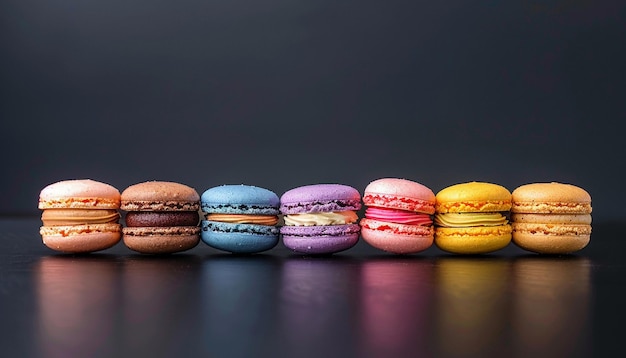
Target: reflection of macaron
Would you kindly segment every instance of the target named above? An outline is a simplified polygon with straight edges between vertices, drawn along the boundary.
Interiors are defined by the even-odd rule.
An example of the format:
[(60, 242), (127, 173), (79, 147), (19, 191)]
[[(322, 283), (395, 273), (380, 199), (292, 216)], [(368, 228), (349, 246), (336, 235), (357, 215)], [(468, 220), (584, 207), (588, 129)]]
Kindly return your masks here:
[(503, 334), (510, 326), (512, 267), (510, 259), (495, 257), (484, 257), (472, 258), (459, 256), (447, 257), (437, 258), (434, 267), (434, 274), (430, 279), (434, 282), (435, 294), (437, 298), (433, 313), (434, 322), (428, 322), (438, 328), (438, 334), (434, 335), (435, 348), (429, 352), (432, 357), (470, 357), (509, 356), (509, 341), (503, 338)]
[(87, 179), (81, 180), (67, 180), (48, 185), (40, 192), (38, 208), (44, 210), (41, 218), (44, 225), (39, 229), (44, 244), (54, 250), (72, 253), (83, 253), (97, 251), (112, 247), (120, 241), (121, 235), (121, 227), (119, 220), (120, 193), (117, 189), (107, 184)]
[(417, 260), (407, 257), (386, 257), (382, 258), (364, 260), (360, 267), (359, 304), (360, 310), (359, 330), (363, 332), (359, 352), (361, 357), (432, 357), (432, 324), (433, 314), (438, 306), (433, 299), (433, 290), (438, 286), (439, 280), (435, 286), (432, 281), (436, 261), (426, 260)]
[(557, 183), (536, 183), (523, 185), (514, 190), (512, 194), (513, 201), (511, 218), (513, 230), (513, 240), (516, 245), (526, 250), (539, 253), (554, 254), (561, 254), (574, 252), (582, 249), (589, 243), (591, 232), (591, 197), (585, 190), (574, 185)]
[(184, 251), (195, 247), (199, 241), (199, 196), (195, 189), (182, 184), (170, 182), (152, 181), (133, 185), (124, 190), (121, 195), (121, 209), (127, 211), (126, 220), (126, 225), (123, 229), (124, 244), (132, 250), (142, 253), (157, 254)]
[(285, 246), (297, 252), (311, 254), (329, 254), (345, 250), (355, 245), (358, 241), (360, 229), (356, 211), (361, 208), (361, 199), (360, 194), (356, 189), (349, 186), (338, 184), (319, 184), (304, 186), (292, 189), (284, 193), (280, 199), (281, 203), (280, 211), (284, 216), (285, 225), (280, 229)]
[(373, 181), (364, 189), (363, 202), (367, 207), (365, 214), (365, 218), (360, 221), (361, 235), (366, 242), (372, 246), (388, 252), (403, 254), (420, 252), (431, 246), (433, 242), (433, 231), (431, 215), (435, 213), (435, 196), (432, 190), (421, 184), (409, 180), (392, 178), (386, 178)]
[(254, 253), (268, 250), (272, 248), (278, 243), (279, 231), (277, 227), (279, 210), (279, 198), (275, 193), (267, 189), (246, 185), (223, 185), (206, 190), (201, 197), (201, 204), (202, 210), (206, 215), (206, 220), (202, 221), (201, 239), (210, 246), (218, 249), (235, 253)]
[[(33, 302), (37, 308), (37, 320), (32, 332), (36, 337), (37, 351), (51, 357), (79, 357), (118, 356), (120, 352), (119, 347), (111, 338), (120, 334), (120, 318), (118, 314), (127, 301), (119, 299), (122, 292), (121, 286), (120, 260), (116, 257), (104, 254), (77, 259), (60, 256), (42, 256), (33, 265), (34, 273), (32, 279), (34, 279)], [(8, 355), (13, 357), (29, 355), (18, 350)], [(103, 337), (111, 337), (105, 340), (109, 344), (103, 344)], [(143, 285), (138, 285), (136, 289), (142, 289)], [(126, 319), (126, 315), (120, 314)]]
[[(518, 357), (569, 357), (579, 355), (592, 356), (591, 340), (579, 338), (589, 336), (593, 326), (590, 307), (594, 307), (598, 303), (592, 303), (594, 288), (591, 270), (596, 268), (589, 259), (575, 256), (550, 257), (535, 255), (516, 258), (513, 262), (513, 273), (509, 290), (509, 296), (507, 322), (511, 330), (515, 333), (508, 344), (512, 352), (519, 353)], [(607, 307), (608, 311), (614, 307)]]
[(507, 216), (511, 206), (511, 193), (501, 185), (481, 182), (470, 182), (450, 186), (440, 191), (436, 196), (435, 237), (435, 244), (442, 250), (459, 254), (478, 254), (492, 252), (506, 247), (511, 242), (511, 226), (508, 222)]

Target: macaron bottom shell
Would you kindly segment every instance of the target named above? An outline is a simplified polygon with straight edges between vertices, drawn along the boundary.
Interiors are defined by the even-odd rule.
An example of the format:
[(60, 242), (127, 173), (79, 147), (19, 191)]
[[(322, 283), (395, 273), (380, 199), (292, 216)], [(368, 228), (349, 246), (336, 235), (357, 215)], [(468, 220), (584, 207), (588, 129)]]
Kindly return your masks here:
[(202, 241), (211, 247), (224, 251), (226, 251), (237, 254), (250, 254), (257, 253), (269, 250), (275, 247), (278, 243), (279, 239), (279, 235), (268, 235), (244, 233), (230, 233), (211, 231), (201, 231), (201, 237)]
[(68, 235), (56, 234), (50, 231), (52, 227), (47, 227), (46, 232), (41, 234), (44, 245), (51, 249), (61, 252), (70, 253), (86, 253), (104, 250), (112, 247), (118, 243), (121, 239), (121, 229), (114, 231), (105, 231), (84, 233), (72, 234)]
[(123, 240), (125, 245), (130, 249), (137, 252), (147, 254), (167, 254), (185, 251), (194, 248), (200, 242), (199, 227), (125, 227), (123, 230)]
[(515, 245), (525, 250), (541, 254), (569, 254), (581, 250), (587, 246), (590, 241), (590, 235), (554, 235), (533, 233), (513, 232), (513, 241)]
[(464, 228), (436, 228), (435, 235), (435, 245), (442, 250), (450, 253), (459, 254), (483, 254), (493, 252), (504, 248), (510, 243), (512, 238), (510, 225), (503, 226)]
[(366, 218), (361, 219), (360, 223), (361, 229), (361, 235), (366, 242), (370, 245), (381, 250), (397, 254), (407, 254), (421, 252), (432, 246), (434, 238), (433, 234), (434, 230), (432, 226), (428, 225), (409, 225), (372, 219)]
[(318, 255), (337, 253), (348, 249), (354, 246), (358, 242), (359, 236), (358, 234), (345, 234), (347, 235), (327, 236), (329, 235), (311, 236), (304, 237), (302, 236), (297, 236), (283, 235), (283, 244), (290, 249), (298, 253)]
[(283, 226), (280, 230), (284, 245), (293, 251), (305, 254), (330, 254), (346, 250), (356, 245), (359, 239), (360, 228), (358, 224), (345, 224), (343, 225), (313, 226)]
[(251, 224), (246, 224), (230, 223), (207, 220), (203, 220), (202, 225), (201, 238), (203, 242), (212, 247), (221, 250), (241, 254), (251, 254), (269, 250), (276, 246), (279, 240), (279, 229), (274, 226)]
[(417, 253), (425, 250), (432, 246), (434, 239), (432, 234), (428, 235), (416, 235), (392, 233), (364, 228), (361, 228), (361, 236), (363, 240), (373, 247), (390, 253), (399, 254), (408, 254)]

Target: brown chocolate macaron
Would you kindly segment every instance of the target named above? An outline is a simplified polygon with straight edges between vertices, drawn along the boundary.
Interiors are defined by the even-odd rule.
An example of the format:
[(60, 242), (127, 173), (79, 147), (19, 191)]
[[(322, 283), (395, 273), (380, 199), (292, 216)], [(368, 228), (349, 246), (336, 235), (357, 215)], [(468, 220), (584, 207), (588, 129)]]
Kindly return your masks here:
[(126, 246), (134, 251), (149, 254), (164, 254), (184, 251), (195, 247), (199, 242), (199, 195), (194, 188), (178, 183), (158, 181), (151, 181), (132, 185), (121, 193), (121, 209), (127, 212), (125, 220), (127, 226), (123, 228), (123, 240)]

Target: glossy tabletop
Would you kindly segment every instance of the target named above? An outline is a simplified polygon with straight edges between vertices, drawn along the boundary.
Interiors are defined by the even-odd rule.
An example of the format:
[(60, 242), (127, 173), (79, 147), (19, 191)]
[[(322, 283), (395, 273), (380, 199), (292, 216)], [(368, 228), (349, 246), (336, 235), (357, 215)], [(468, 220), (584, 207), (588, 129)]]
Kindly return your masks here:
[(467, 257), (447, 254), (433, 247), (419, 255), (397, 256), (379, 251), (362, 242), (346, 252), (324, 257), (305, 257), (291, 252), (281, 244), (266, 253), (243, 257), (219, 252), (201, 243), (189, 252), (165, 256), (149, 256), (132, 253), (121, 243), (112, 249), (89, 255), (62, 255), (44, 247), (38, 234), (39, 218), (5, 218), (0, 221), (0, 345), (3, 357), (11, 357), (420, 357), (508, 356), (519, 357), (568, 357), (607, 356), (621, 347), (626, 266), (618, 223), (594, 223), (591, 244), (578, 254), (563, 256), (538, 256), (512, 246), (493, 254)]

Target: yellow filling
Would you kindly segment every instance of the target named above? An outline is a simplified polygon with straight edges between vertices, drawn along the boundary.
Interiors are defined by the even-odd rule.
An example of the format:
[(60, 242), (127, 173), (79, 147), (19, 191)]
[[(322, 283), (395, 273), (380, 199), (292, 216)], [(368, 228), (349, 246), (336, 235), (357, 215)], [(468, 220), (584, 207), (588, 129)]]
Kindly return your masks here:
[(443, 227), (465, 227), (488, 226), (496, 226), (508, 224), (507, 218), (500, 213), (443, 213), (435, 215), (435, 225)]

